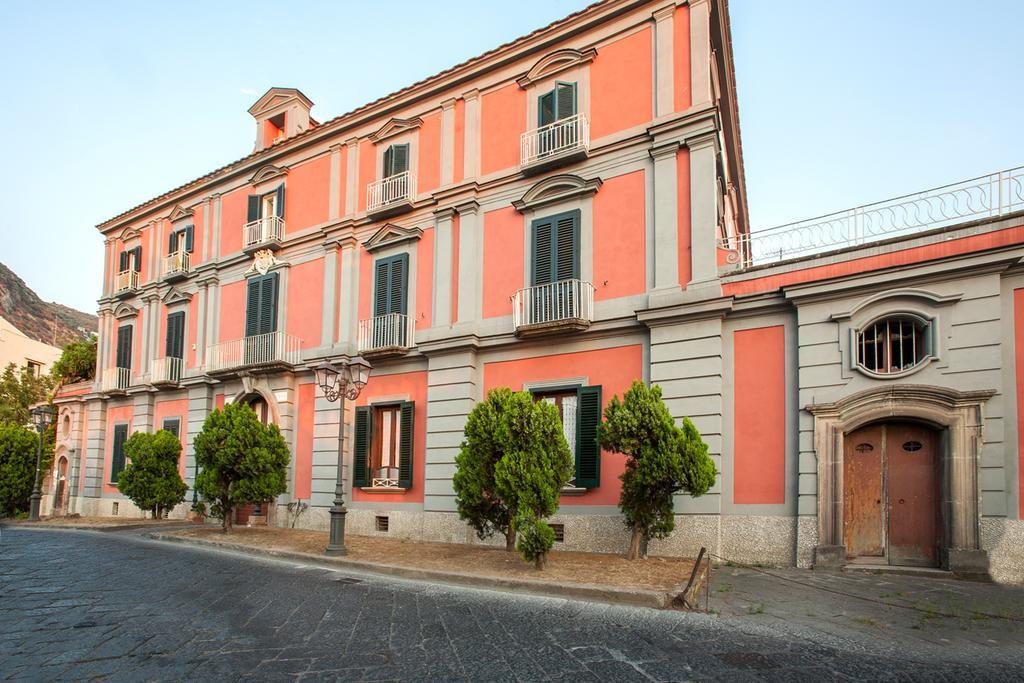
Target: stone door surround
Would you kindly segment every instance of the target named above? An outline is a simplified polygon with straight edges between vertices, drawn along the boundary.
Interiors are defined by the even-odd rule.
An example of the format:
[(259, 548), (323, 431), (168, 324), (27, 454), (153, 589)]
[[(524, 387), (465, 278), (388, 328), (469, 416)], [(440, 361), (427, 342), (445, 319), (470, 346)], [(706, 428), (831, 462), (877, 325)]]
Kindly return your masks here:
[(944, 567), (958, 574), (983, 577), (988, 573), (987, 553), (979, 546), (978, 458), (981, 442), (983, 404), (995, 394), (995, 390), (960, 391), (936, 386), (908, 384), (894, 384), (859, 392), (830, 403), (809, 405), (804, 408), (814, 416), (814, 436), (818, 467), (818, 522), (819, 544), (815, 549), (814, 568), (838, 568), (846, 563), (846, 550), (843, 534), (843, 460), (845, 435), (869, 423), (888, 420), (917, 420), (941, 429), (939, 455), (940, 462), (942, 535), (941, 560)]

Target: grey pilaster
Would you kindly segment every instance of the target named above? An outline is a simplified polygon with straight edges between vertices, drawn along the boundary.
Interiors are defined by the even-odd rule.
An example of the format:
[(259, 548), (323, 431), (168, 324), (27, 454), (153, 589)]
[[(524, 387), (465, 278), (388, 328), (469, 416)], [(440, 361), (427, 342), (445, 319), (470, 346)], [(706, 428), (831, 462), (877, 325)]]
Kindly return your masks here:
[(359, 141), (357, 137), (346, 140), (347, 150), (346, 182), (345, 201), (345, 215), (350, 215), (356, 212), (358, 205), (358, 184)]
[(341, 144), (335, 144), (330, 147), (329, 199), (329, 219), (334, 220), (338, 218), (340, 213), (340, 203), (341, 199), (340, 190), (341, 164)]
[[(311, 497), (309, 502), (310, 506), (328, 508), (333, 504), (337, 469), (339, 410), (339, 402), (330, 402), (322, 396), (318, 387), (314, 405), (314, 417), (311, 477)], [(346, 431), (346, 451), (343, 468), (344, 481), (349, 482), (348, 471), (349, 455), (351, 451), (351, 427)], [(346, 413), (350, 413), (353, 401), (346, 401)], [(346, 487), (346, 500), (351, 501), (348, 490)], [(346, 420), (346, 428), (352, 421)]]
[(674, 108), (674, 79), (673, 56), (674, 25), (673, 18), (676, 8), (674, 2), (651, 13), (655, 23), (655, 108), (656, 116), (663, 116), (671, 113)]
[(203, 256), (205, 260), (211, 260), (211, 251), (210, 251), (212, 239), (211, 233), (212, 215), (212, 206), (213, 208), (212, 198), (207, 198), (202, 201), (203, 207), (202, 233), (203, 247)]
[(84, 468), (84, 483), (83, 496), (88, 497), (98, 497), (102, 489), (103, 466), (106, 437), (106, 402), (99, 400), (87, 402), (87, 428), (88, 432)]
[(474, 89), (468, 92), (463, 96), (465, 101), (465, 120), (464, 133), (465, 137), (464, 152), (464, 177), (469, 178), (479, 177), (480, 161), (480, 102), (479, 91)]
[(690, 216), (691, 278), (688, 289), (715, 282), (718, 278), (717, 263), (717, 239), (718, 213), (716, 155), (717, 138), (714, 133), (703, 137), (688, 141), (690, 170)]
[(325, 250), (322, 304), (321, 336), (320, 345), (328, 348), (334, 342), (335, 316), (338, 294), (336, 290), (338, 251), (335, 246), (328, 246)]
[(202, 367), (204, 362), (207, 332), (207, 314), (209, 290), (209, 282), (200, 283), (197, 293), (197, 308), (196, 319), (188, 323), (196, 326), (196, 339), (195, 360), (197, 367)]
[(456, 207), (460, 217), (459, 230), (458, 294), (458, 323), (478, 321), (482, 316), (482, 271), (483, 253), (482, 222), (478, 204), (474, 200)]
[(195, 453), (194, 444), (195, 436), (200, 433), (206, 418), (215, 407), (213, 392), (211, 386), (204, 383), (188, 387), (188, 409), (186, 439), (184, 448), (185, 462), (185, 478), (189, 485), (194, 488), (195, 478)]
[(441, 119), (441, 177), (440, 181), (442, 186), (451, 184), (454, 180), (455, 105), (456, 101), (453, 97), (441, 103), (442, 110)]
[(133, 415), (132, 420), (132, 432), (152, 433), (154, 430), (154, 394), (147, 392), (133, 395), (132, 397)]
[[(222, 223), (221, 198), (219, 194), (215, 193), (211, 199), (213, 208), (212, 229), (212, 237), (211, 260), (217, 260), (221, 256), (220, 251)], [(243, 226), (236, 226), (239, 230)]]
[(453, 236), (453, 229), (454, 209), (447, 208), (435, 211), (434, 274), (434, 285), (432, 291), (433, 326), (445, 326), (450, 325), (451, 319)]
[(450, 512), (456, 509), (452, 479), (455, 469), (455, 459), (464, 436), (463, 432), (466, 418), (471, 410), (480, 391), (480, 372), (475, 350), (467, 349), (429, 357), (428, 369), (424, 511)]
[(675, 290), (679, 288), (678, 260), (678, 190), (677, 155), (679, 147), (678, 142), (672, 142), (650, 150), (654, 165), (654, 290), (660, 292)]
[(338, 333), (337, 344), (344, 350), (354, 351), (356, 347), (356, 337), (358, 318), (359, 255), (358, 250), (359, 246), (355, 238), (349, 237), (338, 241), (341, 249), (341, 282), (340, 293), (337, 298), (338, 306)]
[(689, 5), (690, 46), (691, 94), (691, 105), (694, 106), (711, 102), (711, 70), (710, 15), (710, 0), (692, 0)]

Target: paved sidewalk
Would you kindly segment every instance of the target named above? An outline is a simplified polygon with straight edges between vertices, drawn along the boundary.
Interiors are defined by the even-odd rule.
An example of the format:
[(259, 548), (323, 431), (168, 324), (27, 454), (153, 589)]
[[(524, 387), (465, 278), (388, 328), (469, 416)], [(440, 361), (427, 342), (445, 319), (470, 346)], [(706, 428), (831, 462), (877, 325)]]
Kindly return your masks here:
[(805, 635), (816, 634), (820, 642), (859, 642), (864, 647), (873, 646), (920, 650), (940, 656), (952, 650), (989, 659), (1015, 651), (1024, 653), (1024, 587), (979, 583), (943, 578), (784, 569), (760, 570), (722, 566), (713, 573), (709, 594), (711, 610), (725, 619), (739, 619)]

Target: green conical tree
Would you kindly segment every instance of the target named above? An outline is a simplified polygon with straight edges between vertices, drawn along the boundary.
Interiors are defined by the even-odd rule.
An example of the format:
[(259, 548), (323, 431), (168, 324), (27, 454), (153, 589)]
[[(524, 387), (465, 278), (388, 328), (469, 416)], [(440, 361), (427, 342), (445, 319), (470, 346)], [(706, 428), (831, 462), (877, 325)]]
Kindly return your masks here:
[(564, 438), (557, 408), (545, 402), (534, 401), (528, 392), (515, 393), (505, 387), (490, 392), (486, 400), (475, 406), (468, 419), (465, 431), (466, 438), (456, 459), (457, 468), (454, 478), (457, 505), (461, 518), (468, 522), (482, 540), (498, 532), (506, 535), (506, 549), (518, 548), (524, 559), (534, 561), (538, 568), (543, 568), (547, 552), (553, 544), (554, 532), (543, 519), (557, 511), (560, 489), (568, 483), (573, 469), (571, 454)]
[(232, 513), (237, 506), (271, 500), (286, 491), (286, 469), (290, 459), (289, 449), (277, 426), (262, 424), (249, 405), (232, 403), (209, 414), (200, 433), (195, 438), (194, 446), (197, 462), (201, 470), (196, 482), (196, 489), (210, 504), (210, 515), (222, 519), (222, 530), (229, 531), (232, 525)]
[(636, 380), (621, 401), (615, 395), (604, 410), (605, 421), (598, 427), (598, 438), (602, 448), (627, 455), (625, 472), (621, 476), (622, 485), (619, 505), (632, 536), (626, 558), (637, 559), (649, 538), (666, 538), (674, 529), (673, 495), (681, 491), (696, 497), (704, 494), (714, 482), (717, 471), (708, 453), (708, 447), (691, 421), (684, 417), (682, 427), (677, 427), (662, 399), (660, 387), (646, 385)]
[(142, 510), (150, 512), (154, 519), (162, 518), (164, 511), (172, 509), (184, 500), (188, 488), (179, 473), (179, 461), (181, 453), (181, 443), (176, 435), (164, 430), (160, 430), (153, 434), (141, 432), (134, 433), (125, 443), (125, 454), (129, 462), (118, 478), (118, 489)]

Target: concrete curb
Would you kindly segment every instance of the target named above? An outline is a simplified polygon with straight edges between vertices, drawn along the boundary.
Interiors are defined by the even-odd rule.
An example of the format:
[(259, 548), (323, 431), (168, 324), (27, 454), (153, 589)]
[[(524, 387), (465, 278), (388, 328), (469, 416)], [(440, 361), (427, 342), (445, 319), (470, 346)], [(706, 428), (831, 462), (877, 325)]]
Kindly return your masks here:
[(592, 584), (570, 584), (506, 578), (375, 563), (341, 557), (331, 557), (303, 552), (254, 547), (236, 543), (184, 537), (154, 532), (143, 535), (153, 540), (226, 550), (252, 555), (299, 561), (309, 564), (345, 568), (376, 575), (498, 591), (510, 591), (542, 596), (660, 609), (670, 608), (675, 594), (640, 589), (626, 589), (617, 587)]
[(151, 529), (157, 528), (178, 530), (195, 526), (185, 522), (179, 525), (157, 522), (133, 524), (95, 526), (85, 525), (63, 524), (59, 525), (53, 524), (37, 525), (31, 522), (1, 522), (0, 528), (15, 529), (22, 529), (36, 531), (56, 530), (61, 531), (75, 530), (80, 531), (112, 532)]

